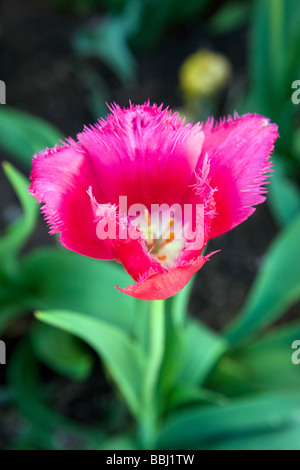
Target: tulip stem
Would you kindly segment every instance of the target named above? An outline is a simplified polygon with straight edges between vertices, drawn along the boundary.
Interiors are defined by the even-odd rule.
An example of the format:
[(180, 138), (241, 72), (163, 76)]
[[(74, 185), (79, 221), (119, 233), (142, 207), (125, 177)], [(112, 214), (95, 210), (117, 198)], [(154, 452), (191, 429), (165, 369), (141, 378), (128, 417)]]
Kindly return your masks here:
[(144, 394), (145, 411), (143, 415), (143, 420), (141, 428), (141, 431), (144, 447), (149, 449), (153, 448), (158, 422), (158, 407), (157, 392), (158, 380), (163, 360), (165, 348), (165, 331), (164, 300), (156, 300), (151, 302), (150, 315), (149, 342), (149, 353), (147, 366), (147, 370), (145, 371)]

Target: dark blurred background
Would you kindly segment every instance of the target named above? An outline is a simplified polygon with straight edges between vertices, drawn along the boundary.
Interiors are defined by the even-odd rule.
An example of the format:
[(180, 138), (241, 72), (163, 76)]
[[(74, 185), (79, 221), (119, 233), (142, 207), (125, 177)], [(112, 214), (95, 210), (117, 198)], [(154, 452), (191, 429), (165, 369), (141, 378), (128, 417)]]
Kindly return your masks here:
[[(287, 154), (284, 170), (295, 186), (299, 186), (299, 133), (291, 151), (289, 132), (294, 132), (298, 118), (293, 106), (292, 113), (286, 103), (290, 102), (291, 81), (286, 78), (282, 98), (279, 92), (269, 97), (252, 93), (254, 88), (262, 91), (264, 84), (258, 81), (253, 62), (259, 48), (267, 47), (261, 42), (257, 43), (258, 34), (268, 38), (263, 29), (258, 33), (259, 1), (232, 2), (225, 0), (159, 0), (43, 0), (1, 0), (0, 5), (0, 79), (6, 83), (6, 105), (0, 105), (0, 161), (9, 161), (28, 178), (30, 173), (31, 145), (36, 151), (57, 141), (53, 138), (74, 137), (87, 125), (108, 114), (105, 102), (114, 102), (126, 107), (130, 100), (137, 105), (150, 99), (151, 103), (162, 103), (194, 120), (205, 120), (211, 113), (217, 119), (236, 110), (241, 113), (258, 111), (277, 121), (278, 116), (291, 126), (287, 129), (282, 126), (284, 144), (280, 147), (279, 158)], [(190, 302), (190, 312), (215, 330), (221, 330), (240, 310), (264, 259), (264, 255), (280, 228), (272, 206), (263, 203), (250, 219), (232, 231), (212, 241), (209, 246), (210, 251), (222, 249), (196, 276)], [(42, 372), (56, 409), (73, 418), (92, 424), (103, 416), (105, 408), (115, 408), (110, 400), (111, 384), (99, 368), (87, 382), (76, 383), (58, 376), (53, 377), (47, 368)], [(182, 82), (182, 66), (189, 57), (199, 51), (206, 51), (223, 56), (230, 71), (213, 91), (190, 92)], [(17, 196), (1, 167), (0, 172), (0, 230), (2, 231), (22, 214)], [(7, 448), (18, 433), (23, 435), (26, 427), (15, 407), (4, 407), (0, 412), (0, 447)], [(10, 353), (29, 330), (33, 312), (28, 310), (27, 315), (8, 323), (3, 331)], [(41, 216), (33, 233), (23, 252), (42, 245), (55, 245), (55, 238), (50, 236)], [(109, 415), (112, 431), (129, 418), (122, 407)], [(0, 403), (9, 403), (10, 399), (4, 386), (7, 372), (1, 367)], [(31, 135), (24, 124), (27, 115), (37, 117), (35, 132)], [(38, 125), (41, 121), (52, 128), (45, 146)], [(266, 52), (266, 63), (271, 60), (265, 72), (272, 87), (273, 75), (268, 75), (276, 60)], [(299, 303), (289, 309), (284, 321), (298, 317)], [(63, 443), (68, 437), (59, 435), (61, 447), (79, 447), (75, 441)], [(296, 72), (300, 68), (297, 54), (294, 68), (290, 76), (297, 80)], [(99, 393), (104, 397), (100, 413), (96, 403)], [(10, 110), (27, 114), (4, 114)], [(15, 447), (28, 446), (21, 441)], [(196, 64), (201, 74), (201, 63)]]

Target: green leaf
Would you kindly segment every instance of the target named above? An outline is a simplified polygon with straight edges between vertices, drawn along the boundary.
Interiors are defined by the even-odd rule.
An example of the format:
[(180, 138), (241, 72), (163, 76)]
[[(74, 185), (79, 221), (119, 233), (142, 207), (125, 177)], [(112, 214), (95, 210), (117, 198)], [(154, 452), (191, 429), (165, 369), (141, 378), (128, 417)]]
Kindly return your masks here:
[(205, 448), (222, 438), (233, 438), (242, 435), (279, 430), (292, 423), (296, 417), (300, 410), (300, 396), (269, 394), (260, 394), (260, 395), (234, 400), (227, 404), (222, 406), (194, 406), (174, 413), (166, 422), (163, 427), (158, 443), (159, 449), (198, 449)]
[(229, 342), (234, 343), (238, 342), (258, 332), (263, 328), (274, 321), (287, 310), (287, 308), (300, 298), (300, 245), (299, 241), (300, 225), (300, 216), (295, 221), (276, 237), (267, 254), (245, 304), (239, 315), (232, 324), (230, 324), (226, 331), (226, 336)]
[[(165, 358), (163, 366), (162, 379), (162, 387), (165, 392), (172, 391), (174, 385), (179, 385), (184, 384), (188, 387), (202, 384), (215, 365), (227, 348), (226, 342), (219, 336), (207, 327), (197, 321), (189, 319), (182, 328), (175, 328), (168, 336)], [(176, 361), (173, 360), (176, 356)]]
[(279, 162), (275, 160), (274, 163), (275, 167), (270, 182), (270, 188), (268, 201), (269, 201), (271, 209), (276, 221), (281, 226), (289, 225), (300, 213), (300, 192), (294, 182), (286, 177), (283, 169)]
[(291, 84), (299, 75), (300, 32), (297, 19), (300, 11), (300, 4), (295, 0), (288, 1), (280, 0), (255, 0), (250, 33), (249, 67), (250, 85), (249, 92), (242, 106), (238, 108), (239, 113), (250, 112), (259, 113), (268, 117), (279, 125), (280, 137), (276, 148), (289, 159), (289, 163), (295, 172), (299, 170), (293, 154), (291, 143), (293, 139), (294, 126), (298, 108), (292, 103), (291, 98), (292, 93)]
[(195, 277), (193, 277), (183, 289), (174, 296), (171, 300), (171, 309), (174, 325), (179, 326), (183, 325), (185, 319), (188, 312), (188, 306), (192, 289), (194, 283)]
[(8, 381), (13, 398), (24, 415), (29, 419), (30, 433), (34, 441), (35, 446), (43, 450), (48, 449), (52, 450), (65, 448), (65, 442), (71, 442), (76, 443), (82, 448), (92, 448), (97, 449), (102, 439), (107, 436), (101, 431), (98, 431), (65, 418), (51, 408), (47, 402), (39, 377), (38, 365), (35, 358), (30, 343), (26, 340), (22, 340), (18, 345), (10, 359), (8, 365)]
[(39, 151), (47, 147), (53, 147), (59, 140), (64, 138), (60, 131), (50, 124), (42, 119), (22, 111), (10, 107), (6, 105), (0, 107), (0, 147), (11, 154), (24, 164), (26, 169), (30, 169), (33, 155)]
[(65, 330), (77, 336), (88, 343), (99, 355), (103, 361), (122, 392), (126, 400), (129, 407), (135, 416), (139, 416), (142, 411), (141, 400), (142, 392), (141, 387), (145, 364), (145, 358), (136, 341), (132, 339), (122, 330), (98, 319), (92, 318), (82, 314), (64, 311), (49, 311), (47, 312), (40, 312), (36, 315), (41, 321)]
[(272, 430), (266, 433), (264, 432), (260, 432), (253, 435), (247, 435), (219, 441), (216, 445), (208, 446), (209, 450), (287, 450), (300, 450), (300, 424), (295, 422), (281, 429)]
[(205, 383), (205, 387), (217, 393), (219, 392), (228, 397), (235, 397), (243, 395), (248, 395), (252, 393), (256, 393), (261, 391), (262, 387), (252, 383), (252, 378), (250, 373), (246, 366), (241, 362), (232, 357), (232, 352), (228, 351), (219, 361), (208, 377)]
[(287, 78), (288, 79), (287, 83), (292, 83), (299, 75), (300, 70), (299, 65), (300, 36), (298, 20), (300, 12), (300, 3), (296, 0), (292, 0), (285, 3), (285, 21), (286, 25), (285, 29), (286, 45), (286, 60), (289, 71)]
[(183, 385), (177, 386), (173, 389), (168, 401), (168, 409), (175, 408), (184, 405), (191, 405), (192, 403), (196, 403), (213, 404), (217, 405), (227, 403), (228, 399), (223, 395), (219, 393), (214, 392), (210, 390), (194, 386)]
[(295, 153), (295, 157), (299, 165), (300, 163), (300, 128), (296, 129), (295, 129), (293, 134), (292, 151), (294, 155)]
[(110, 450), (112, 451), (117, 449), (120, 450), (138, 450), (139, 448), (138, 444), (132, 435), (118, 435), (114, 436), (107, 440), (102, 443), (99, 449), (100, 450)]
[(209, 26), (214, 34), (223, 34), (228, 33), (236, 29), (245, 27), (249, 19), (250, 11), (250, 5), (247, 1), (242, 3), (236, 2), (227, 2), (214, 14), (212, 18), (209, 22)]
[(260, 0), (255, 2), (253, 18), (253, 24), (251, 40), (251, 47), (249, 55), (250, 59), (250, 69), (252, 86), (254, 91), (258, 98), (263, 100), (262, 105), (267, 105), (271, 111), (281, 106), (286, 87), (287, 63), (285, 59), (286, 35), (285, 33), (287, 24), (286, 19), (287, 8), (286, 3), (282, 0)]
[(253, 386), (275, 390), (286, 391), (299, 390), (300, 382), (299, 366), (292, 363), (292, 355), (294, 351), (291, 346), (294, 341), (300, 339), (300, 322), (294, 322), (287, 326), (277, 328), (261, 338), (239, 350), (234, 353), (233, 357), (237, 361), (247, 370), (248, 376), (248, 380)]
[[(11, 304), (12, 300), (10, 299), (6, 302), (4, 308), (1, 304), (0, 311), (0, 337), (3, 332), (8, 324), (17, 318), (22, 315), (24, 315), (24, 310), (22, 305), (20, 305), (20, 300), (13, 305)], [(11, 296), (17, 298), (18, 291), (16, 289), (10, 293)]]
[(88, 94), (86, 99), (89, 110), (94, 119), (97, 120), (101, 117), (106, 117), (108, 110), (107, 103), (112, 102), (111, 97), (108, 86), (102, 77), (98, 74), (92, 68), (87, 66), (83, 66), (82, 61), (80, 63), (80, 69), (78, 72), (81, 79), (87, 90)]
[(183, 351), (182, 370), (178, 379), (180, 383), (201, 384), (205, 379), (218, 360), (227, 349), (227, 345), (223, 338), (219, 336), (207, 327), (199, 322), (190, 319), (186, 326), (185, 337), (185, 351)]
[(89, 377), (92, 370), (93, 362), (93, 357), (84, 345), (80, 343), (76, 337), (65, 331), (37, 322), (31, 331), (31, 337), (35, 353), (40, 360), (46, 365), (55, 371), (68, 377), (73, 380), (84, 380)]
[(92, 316), (119, 327), (129, 332), (133, 331), (134, 327), (136, 302), (134, 298), (118, 292), (114, 285), (125, 286), (132, 283), (132, 279), (117, 263), (92, 259), (71, 252), (62, 248), (42, 248), (24, 257), (21, 264), (21, 273), (28, 286), (28, 290), (31, 294), (27, 299), (27, 307), (32, 310), (59, 309), (72, 310)]
[(103, 61), (119, 78), (123, 83), (127, 83), (136, 79), (136, 61), (127, 44), (128, 37), (135, 29), (139, 20), (141, 3), (135, 0), (134, 2), (129, 2), (123, 12), (116, 16), (107, 17), (100, 22), (92, 24), (75, 32), (72, 39), (73, 47), (77, 54), (86, 57), (97, 57)]
[(6, 175), (17, 194), (21, 203), (24, 213), (15, 223), (8, 227), (6, 235), (0, 239), (0, 258), (2, 266), (10, 263), (12, 258), (15, 257), (22, 248), (33, 231), (36, 225), (39, 209), (38, 205), (29, 193), (28, 190), (29, 183), (27, 179), (9, 163), (4, 163), (3, 167)]

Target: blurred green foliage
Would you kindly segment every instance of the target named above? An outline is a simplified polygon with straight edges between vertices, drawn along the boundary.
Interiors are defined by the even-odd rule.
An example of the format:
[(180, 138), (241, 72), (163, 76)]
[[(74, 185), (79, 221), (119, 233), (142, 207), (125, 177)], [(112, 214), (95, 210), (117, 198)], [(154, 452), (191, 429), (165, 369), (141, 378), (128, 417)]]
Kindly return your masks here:
[(248, 1), (241, 2), (235, 1), (229, 1), (224, 3), (220, 6), (219, 10), (215, 13), (209, 21), (209, 27), (212, 34), (220, 35), (240, 29), (246, 26), (248, 22), (251, 11), (252, 4)]
[(52, 147), (60, 140), (64, 138), (63, 134), (51, 124), (41, 119), (6, 105), (0, 107), (0, 147), (11, 155), (19, 160), (24, 168), (28, 170), (31, 168), (31, 156), (46, 147)]
[[(291, 82), (299, 77), (300, 38), (297, 23), (298, 1), (257, 0), (254, 5), (255, 13), (252, 19), (251, 52), (249, 56), (249, 91), (239, 110), (262, 113), (278, 123), (281, 137), (275, 158), (275, 171), (270, 188), (271, 209), (281, 229), (266, 254), (247, 299), (237, 318), (222, 333), (216, 333), (188, 314), (188, 305), (192, 282), (175, 297), (167, 300), (161, 328), (161, 344), (158, 367), (153, 367), (151, 380), (156, 420), (152, 444), (158, 449), (299, 449), (300, 376), (298, 367), (292, 363), (292, 342), (300, 337), (300, 321), (282, 326), (273, 325), (300, 297), (300, 197), (297, 185), (290, 177), (290, 173), (299, 174), (299, 131), (296, 119), (297, 107), (291, 103)], [(4, 170), (20, 201), (23, 211), (22, 217), (7, 228), (0, 238), (0, 333), (4, 333), (22, 317), (28, 318), (28, 325), (21, 341), (15, 346), (8, 363), (8, 385), (0, 388), (0, 406), (15, 403), (29, 423), (12, 444), (11, 448), (58, 449), (74, 448), (95, 449), (135, 449), (145, 447), (145, 412), (147, 401), (148, 368), (152, 354), (148, 336), (152, 320), (148, 304), (118, 293), (113, 286), (132, 283), (129, 277), (117, 264), (85, 258), (55, 246), (24, 251), (29, 238), (36, 228), (38, 206), (26, 190), (30, 182), (10, 164), (4, 164)], [(141, 47), (148, 47), (158, 40), (165, 28), (184, 21), (202, 10), (208, 2), (159, 2), (139, 2), (140, 8), (129, 14), (134, 1), (94, 2), (85, 7), (88, 13), (99, 6), (111, 13), (106, 21), (78, 31), (73, 39), (83, 55), (95, 54), (106, 60), (123, 81), (134, 77), (134, 59), (127, 45), (139, 42)], [(67, 418), (54, 410), (49, 390), (41, 373), (41, 364), (72, 381), (84, 381), (92, 375), (96, 353), (119, 393), (114, 394), (114, 407), (127, 406), (132, 416), (112, 434), (108, 416), (96, 428)], [(32, 154), (46, 147), (51, 147), (62, 138), (61, 132), (42, 120), (3, 105), (0, 110), (0, 147), (18, 159), (24, 168), (29, 169)], [(212, 24), (212, 32), (222, 34), (245, 20), (245, 11), (239, 10), (238, 20), (233, 19), (226, 4)], [(84, 2), (77, 0), (75, 4), (66, 0), (59, 5), (82, 12)], [(92, 71), (91, 79), (97, 97), (97, 82)], [(33, 311), (39, 311), (33, 319)]]
[(291, 101), (292, 91), (292, 83), (300, 76), (300, 33), (298, 21), (300, 10), (300, 4), (295, 0), (288, 1), (280, 0), (256, 0), (251, 21), (251, 37), (249, 55), (249, 92), (245, 97), (239, 111), (244, 112), (256, 112), (267, 116), (279, 125), (280, 137), (277, 147), (277, 152), (283, 157), (282, 162), (290, 173), (300, 175), (300, 154), (295, 143), (297, 136), (296, 130), (297, 126), (297, 113), (299, 116), (299, 108)]
[(255, 112), (267, 116), (279, 126), (280, 138), (276, 147), (276, 154), (274, 158), (274, 165), (275, 173), (270, 184), (270, 205), (276, 220), (281, 226), (287, 223), (299, 213), (300, 201), (299, 191), (294, 180), (299, 181), (300, 171), (300, 151), (297, 145), (299, 129), (299, 107), (292, 102), (292, 84), (300, 74), (300, 36), (298, 24), (298, 19), (300, 12), (300, 5), (298, 1), (270, 0), (256, 0), (251, 23), (251, 35), (248, 65), (249, 73), (249, 91), (243, 99), (239, 112)]
[(157, 43), (167, 29), (172, 26), (177, 26), (190, 20), (196, 15), (202, 12), (209, 4), (208, 0), (188, 0), (184, 2), (180, 0), (138, 0), (106, 1), (98, 1), (100, 7), (104, 8), (106, 14), (99, 17), (95, 17), (82, 28), (78, 29), (73, 35), (72, 42), (75, 52), (82, 57), (97, 57), (111, 69), (124, 84), (136, 80), (136, 72), (137, 66), (131, 48), (136, 51), (147, 49)]

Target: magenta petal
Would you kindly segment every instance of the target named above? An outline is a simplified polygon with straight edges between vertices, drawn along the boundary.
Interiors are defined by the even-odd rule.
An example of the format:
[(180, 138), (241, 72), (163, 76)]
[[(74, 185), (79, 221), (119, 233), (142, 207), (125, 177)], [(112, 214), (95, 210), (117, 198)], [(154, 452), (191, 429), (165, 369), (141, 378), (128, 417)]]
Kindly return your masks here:
[(114, 259), (111, 241), (102, 241), (97, 238), (95, 216), (88, 190), (91, 186), (98, 201), (102, 199), (89, 158), (81, 146), (71, 141), (69, 145), (58, 146), (39, 153), (33, 160), (33, 167), (31, 175), (32, 183), (29, 189), (32, 195), (40, 202), (44, 203), (43, 212), (53, 234), (61, 232), (60, 240), (63, 246), (71, 250), (87, 256), (102, 259)]
[(102, 121), (78, 135), (79, 141), (91, 157), (106, 200), (118, 205), (120, 196), (126, 195), (128, 199), (128, 205), (139, 203), (148, 206), (155, 203), (164, 203), (171, 204), (181, 201), (191, 180), (201, 152), (204, 135), (200, 125), (193, 126), (180, 120), (177, 113), (172, 114), (168, 109), (163, 110), (155, 105), (151, 106), (147, 103), (140, 106), (131, 106), (125, 110), (115, 105), (106, 121)]
[(208, 121), (204, 127), (205, 137), (202, 151), (203, 159), (206, 155), (210, 162), (210, 187), (217, 189), (214, 195), (216, 214), (211, 227), (210, 238), (213, 238), (231, 229), (245, 220), (254, 212), (253, 206), (264, 201), (264, 188), (271, 165), (269, 156), (273, 149), (275, 140), (278, 136), (278, 129), (276, 124), (270, 124), (269, 120), (261, 116), (249, 114), (222, 122), (213, 128), (213, 121)]
[(212, 254), (204, 257), (201, 257), (193, 261), (180, 266), (175, 267), (165, 272), (155, 272), (151, 271), (137, 282), (128, 288), (122, 289), (117, 286), (116, 287), (119, 291), (142, 300), (160, 300), (168, 298), (175, 295), (177, 293), (187, 284), (190, 279), (205, 263)]
[[(200, 256), (209, 239), (213, 238), (231, 229), (245, 220), (254, 210), (254, 206), (264, 201), (265, 185), (271, 165), (269, 158), (278, 134), (277, 127), (264, 117), (250, 114), (221, 122), (214, 127), (213, 120), (208, 121), (204, 127), (200, 124), (184, 124), (177, 114), (148, 103), (123, 109), (114, 104), (109, 117), (78, 135), (79, 142), (70, 141), (66, 144), (38, 153), (33, 162), (31, 193), (40, 202), (44, 203), (43, 211), (53, 233), (61, 232), (60, 242), (67, 248), (87, 256), (102, 259), (114, 259), (120, 262), (137, 283), (120, 291), (137, 298), (147, 300), (163, 299), (173, 296), (185, 286), (193, 274), (202, 267), (208, 258)], [(154, 220), (158, 209), (150, 206), (164, 203), (170, 206), (176, 202), (181, 209), (194, 209), (187, 215), (174, 209), (173, 219), (158, 233), (159, 224)], [(143, 204), (139, 211), (143, 216), (143, 222), (139, 229), (133, 225), (137, 220), (136, 213), (127, 212), (135, 204)], [(124, 230), (133, 228), (136, 232), (124, 236)], [(164, 239), (166, 227), (172, 230), (168, 238)]]
[(130, 239), (124, 241), (117, 240), (116, 248), (117, 259), (121, 262), (126, 270), (134, 280), (138, 280), (151, 270), (157, 272), (164, 272), (166, 271), (156, 259), (146, 250), (145, 245), (141, 239), (134, 240)]

